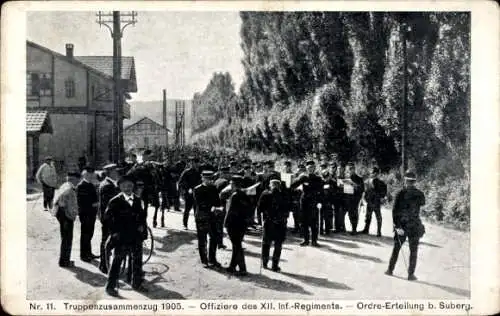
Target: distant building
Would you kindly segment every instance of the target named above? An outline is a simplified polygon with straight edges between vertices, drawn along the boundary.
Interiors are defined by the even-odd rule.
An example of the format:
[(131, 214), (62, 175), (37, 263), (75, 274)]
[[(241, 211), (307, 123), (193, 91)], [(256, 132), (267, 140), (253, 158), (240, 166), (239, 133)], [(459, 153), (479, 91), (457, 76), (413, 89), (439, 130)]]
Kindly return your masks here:
[[(66, 44), (66, 55), (61, 54), (27, 40), (26, 88), (27, 100), (27, 136), (28, 176), (32, 176), (45, 156), (54, 156), (58, 169), (63, 170), (76, 167), (79, 162), (85, 161), (99, 166), (111, 159), (111, 138), (114, 97), (113, 93), (112, 56), (73, 56), (73, 44)], [(123, 100), (130, 99), (129, 93), (137, 91), (134, 57), (122, 57), (122, 85), (124, 89)], [(130, 105), (124, 101), (124, 118), (130, 118)]]
[(155, 146), (166, 146), (167, 144), (166, 138), (170, 130), (166, 128), (162, 125), (154, 121), (147, 117), (144, 117), (131, 125), (127, 126), (124, 130), (124, 146), (126, 151), (152, 148)]

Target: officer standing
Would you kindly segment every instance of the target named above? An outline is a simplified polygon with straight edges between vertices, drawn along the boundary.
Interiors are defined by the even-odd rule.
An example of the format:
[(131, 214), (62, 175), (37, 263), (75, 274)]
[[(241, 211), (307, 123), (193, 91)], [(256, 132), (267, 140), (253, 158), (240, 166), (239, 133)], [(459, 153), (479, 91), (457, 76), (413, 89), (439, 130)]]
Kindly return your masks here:
[[(223, 209), (220, 204), (219, 195), (216, 188), (212, 183), (212, 179), (214, 175), (214, 171), (204, 170), (202, 173), (202, 183), (194, 188), (194, 200), (195, 218), (197, 233), (199, 254), (202, 264), (207, 268), (211, 266), (219, 268), (221, 267), (220, 263), (216, 261), (216, 251), (219, 238), (219, 231), (217, 227), (217, 214), (223, 211)], [(207, 256), (207, 234), (210, 238), (209, 245), (208, 259)]]
[(109, 226), (104, 217), (106, 209), (110, 200), (114, 197), (120, 193), (120, 191), (117, 182), (119, 175), (116, 164), (109, 164), (103, 167), (106, 174), (106, 178), (100, 183), (99, 190), (99, 201), (98, 216), (101, 223), (101, 228), (102, 232), (101, 236), (100, 253), (100, 261), (99, 268), (103, 273), (108, 274), (108, 268), (107, 264), (109, 260), (109, 251), (106, 250), (106, 242), (109, 236)]
[(191, 158), (191, 167), (184, 170), (180, 176), (178, 184), (179, 189), (183, 194), (185, 206), (183, 217), (183, 224), (186, 231), (188, 228), (189, 213), (193, 207), (193, 189), (201, 183), (201, 177), (200, 173), (198, 169), (199, 160), (195, 158)]
[[(226, 199), (221, 197), (220, 202), (223, 208), (222, 211), (216, 213), (216, 227), (218, 232), (217, 236), (218, 238), (217, 243), (218, 249), (227, 249), (223, 242), (224, 230), (224, 220), (226, 212), (225, 207), (226, 203)], [(221, 167), (218, 174), (218, 178), (216, 179), (214, 184), (217, 190), (219, 196), (222, 191), (228, 186), (230, 182), (229, 167)]]
[(388, 275), (392, 275), (401, 247), (408, 237), (409, 242), (410, 254), (408, 272), (408, 280), (412, 281), (417, 280), (414, 274), (417, 261), (419, 240), (425, 233), (425, 229), (420, 217), (420, 209), (425, 203), (425, 198), (424, 193), (415, 187), (416, 181), (416, 176), (414, 172), (408, 171), (404, 175), (405, 187), (397, 193), (393, 208), (393, 220), (395, 232), (394, 239), (394, 246), (386, 273)]
[(328, 236), (333, 228), (333, 203), (336, 191), (336, 183), (333, 179), (331, 174), (328, 170), (324, 170), (322, 174), (323, 179), (324, 183), (323, 190), (324, 188), (324, 198), (322, 208), (320, 212), (321, 213), (320, 220), (320, 234), (322, 235), (326, 234)]
[(118, 295), (116, 288), (122, 263), (125, 259), (127, 255), (131, 255), (131, 262), (132, 276), (131, 281), (133, 289), (137, 291), (145, 292), (148, 290), (142, 286), (142, 243), (147, 237), (146, 213), (141, 204), (141, 199), (133, 194), (134, 186), (134, 178), (128, 175), (120, 177), (118, 183), (121, 193), (111, 199), (105, 214), (105, 218), (109, 224), (109, 231), (110, 235), (109, 242), (114, 249), (114, 255), (109, 272), (108, 279), (106, 285), (106, 292), (113, 297)]
[(370, 179), (365, 182), (365, 191), (363, 196), (365, 201), (367, 205), (365, 221), (365, 226), (362, 232), (364, 234), (368, 234), (371, 222), (372, 213), (376, 213), (375, 214), (377, 221), (377, 236), (381, 237), (382, 218), (381, 209), (382, 202), (385, 198), (387, 194), (387, 187), (385, 183), (378, 178), (379, 174), (379, 170), (377, 167), (373, 167), (371, 173)]
[(270, 188), (262, 193), (257, 206), (263, 214), (263, 231), (262, 254), (262, 261), (264, 269), (268, 269), (268, 265), (271, 243), (274, 242), (274, 250), (272, 260), (272, 270), (276, 272), (281, 271), (279, 264), (282, 249), (282, 245), (286, 236), (287, 220), (289, 209), (289, 204), (286, 195), (281, 189), (281, 182), (274, 179), (270, 181)]
[(59, 266), (65, 268), (70, 267), (74, 267), (74, 261), (70, 261), (72, 246), (74, 221), (78, 214), (78, 207), (76, 191), (76, 186), (80, 179), (80, 174), (77, 172), (69, 172), (65, 183), (63, 183), (55, 195), (52, 213), (57, 219), (60, 225), (61, 242), (60, 249)]
[(352, 227), (351, 235), (357, 235), (357, 229), (359, 216), (358, 211), (361, 198), (364, 191), (364, 183), (362, 178), (356, 174), (355, 167), (353, 163), (348, 163), (345, 174), (345, 178), (338, 184), (343, 187), (344, 191), (344, 206), (348, 214), (349, 219)]
[(45, 211), (52, 209), (54, 196), (57, 185), (57, 175), (56, 170), (54, 164), (53, 158), (49, 156), (45, 158), (45, 162), (41, 165), (37, 172), (35, 177), (38, 182), (42, 185), (43, 191), (43, 206)]
[[(245, 233), (248, 226), (252, 219), (253, 214), (250, 202), (247, 195), (242, 191), (241, 186), (242, 176), (233, 176), (230, 184), (233, 191), (228, 201), (227, 213), (225, 220), (225, 225), (232, 244), (232, 255), (230, 264), (226, 271), (230, 273), (235, 273), (241, 276), (246, 276), (247, 272), (242, 244)], [(239, 267), (239, 271), (236, 272), (236, 267)]]
[(91, 250), (91, 242), (94, 232), (97, 210), (99, 204), (97, 191), (95, 186), (91, 182), (95, 169), (89, 166), (84, 166), (82, 173), (82, 180), (76, 187), (79, 217), (81, 225), (80, 250), (80, 257), (83, 262), (88, 262), (99, 257), (93, 254)]
[(291, 188), (294, 189), (301, 185), (302, 185), (302, 193), (300, 199), (301, 221), (304, 241), (299, 245), (304, 246), (309, 245), (310, 233), (309, 229), (311, 230), (312, 238), (312, 246), (319, 247), (317, 242), (318, 236), (318, 230), (319, 214), (318, 207), (322, 206), (323, 198), (323, 180), (315, 172), (316, 169), (314, 160), (310, 160), (306, 163), (307, 173), (300, 176), (292, 183)]

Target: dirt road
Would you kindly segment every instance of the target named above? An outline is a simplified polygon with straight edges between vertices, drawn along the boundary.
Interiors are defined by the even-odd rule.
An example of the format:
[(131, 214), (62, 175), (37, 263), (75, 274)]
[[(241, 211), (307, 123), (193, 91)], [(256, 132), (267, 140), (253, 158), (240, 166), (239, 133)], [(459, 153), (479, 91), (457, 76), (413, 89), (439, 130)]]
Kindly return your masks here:
[[(420, 280), (416, 282), (407, 281), (404, 261), (401, 255), (397, 265), (394, 278), (384, 275), (392, 247), (392, 221), (390, 211), (384, 210), (383, 238), (368, 236), (335, 235), (331, 237), (320, 237), (321, 248), (299, 247), (300, 240), (297, 236), (289, 235), (283, 249), (280, 273), (264, 270), (259, 274), (260, 260), (260, 235), (246, 235), (244, 243), (247, 267), (250, 276), (243, 278), (228, 275), (220, 271), (204, 269), (199, 261), (193, 216), (189, 222), (190, 230), (182, 230), (182, 214), (177, 212), (166, 212), (166, 228), (154, 228), (155, 250), (152, 259), (144, 266), (149, 293), (142, 294), (136, 293), (122, 281), (119, 292), (123, 298), (130, 299), (335, 299), (467, 299), (470, 295), (470, 234), (426, 223), (427, 233), (421, 241), (416, 274)], [(28, 262), (27, 299), (83, 299), (88, 300), (109, 299), (104, 290), (106, 276), (97, 269), (98, 261), (86, 263), (79, 260), (80, 222), (75, 222), (72, 258), (77, 266), (72, 269), (62, 269), (57, 266), (60, 239), (57, 219), (42, 210), (41, 199), (37, 194), (28, 196), (27, 206)], [(230, 242), (226, 237), (225, 244), (229, 246), (227, 250), (218, 250), (217, 258), (226, 267), (230, 259)], [(99, 253), (100, 225), (97, 221), (93, 244), (93, 253)], [(371, 233), (375, 233), (375, 222), (372, 220)], [(404, 246), (404, 253), (408, 256), (408, 245)], [(152, 223), (150, 208), (148, 223)]]

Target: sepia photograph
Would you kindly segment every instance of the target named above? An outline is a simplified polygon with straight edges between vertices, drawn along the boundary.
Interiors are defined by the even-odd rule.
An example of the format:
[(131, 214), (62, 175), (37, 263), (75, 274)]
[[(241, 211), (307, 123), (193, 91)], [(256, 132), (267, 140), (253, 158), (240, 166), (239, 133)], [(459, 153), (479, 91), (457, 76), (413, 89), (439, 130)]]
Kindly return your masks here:
[(496, 79), (488, 77), (499, 70), (494, 40), (479, 36), (499, 29), (494, 6), (451, 5), (399, 6), (355, 4), (252, 2), (212, 2), (81, 4), (75, 2), (11, 4), (2, 13), (2, 36), (9, 34), (8, 45), (2, 44), (2, 262), (2, 307), (12, 314), (248, 314), (432, 314), (475, 315), (500, 309), (491, 299), (500, 293), (496, 234), (500, 226), (497, 201), (498, 136)]
[(163, 299), (311, 299), (432, 299), (437, 298), (466, 299), (470, 297), (470, 14), (466, 12), (138, 12), (134, 11), (62, 12), (45, 11), (27, 13), (26, 68), (26, 99), (28, 243), (27, 247), (28, 299), (97, 299), (111, 297)]

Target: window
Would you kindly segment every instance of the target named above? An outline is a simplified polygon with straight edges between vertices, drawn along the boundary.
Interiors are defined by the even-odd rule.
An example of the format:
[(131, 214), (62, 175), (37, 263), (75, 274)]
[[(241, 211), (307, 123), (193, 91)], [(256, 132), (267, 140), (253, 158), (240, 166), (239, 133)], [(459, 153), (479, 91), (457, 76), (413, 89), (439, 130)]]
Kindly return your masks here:
[(65, 80), (65, 90), (66, 98), (74, 98), (75, 96), (75, 83), (73, 79), (71, 78), (67, 78), (69, 79)]
[(52, 95), (52, 82), (50, 73), (43, 73), (27, 72), (27, 96), (48, 96)]
[(150, 124), (150, 130), (151, 132), (155, 132), (155, 128), (154, 124)]
[(149, 147), (149, 138), (148, 137), (144, 137), (144, 147), (147, 148)]

